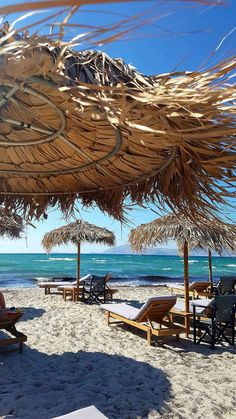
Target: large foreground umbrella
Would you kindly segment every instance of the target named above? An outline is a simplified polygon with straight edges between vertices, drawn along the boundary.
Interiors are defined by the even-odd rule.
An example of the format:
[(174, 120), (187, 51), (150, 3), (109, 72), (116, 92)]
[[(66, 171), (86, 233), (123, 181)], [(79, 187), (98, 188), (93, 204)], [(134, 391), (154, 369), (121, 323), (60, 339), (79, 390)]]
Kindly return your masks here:
[(49, 206), (60, 205), (63, 211), (71, 210), (78, 197), (86, 206), (96, 203), (100, 209), (122, 219), (122, 207), (127, 196), (134, 203), (152, 201), (161, 206), (166, 203), (184, 212), (210, 208), (209, 201), (222, 202), (225, 181), (233, 181), (236, 164), (235, 131), (236, 127), (235, 116), (236, 110), (235, 91), (232, 74), (236, 67), (234, 58), (226, 60), (214, 68), (200, 72), (178, 73), (150, 77), (144, 76), (118, 59), (112, 59), (102, 52), (90, 51), (75, 51), (45, 38), (13, 35), (8, 25), (3, 25), (2, 32), (0, 71), (0, 201), (10, 208), (20, 208), (25, 214), (41, 216)]
[(129, 238), (131, 246), (134, 250), (139, 251), (146, 247), (153, 247), (157, 244), (165, 242), (171, 239), (176, 240), (179, 253), (184, 254), (184, 274), (185, 296), (185, 311), (189, 313), (189, 289), (188, 266), (188, 256), (189, 250), (196, 249), (209, 249), (209, 280), (212, 285), (212, 274), (211, 251), (216, 251), (219, 255), (224, 250), (231, 253), (236, 252), (236, 226), (228, 224), (216, 219), (212, 220), (202, 219), (195, 222), (180, 214), (170, 214), (138, 227), (132, 230)]
[(24, 229), (24, 225), (22, 219), (18, 214), (14, 213), (10, 213), (4, 208), (0, 208), (0, 236), (6, 236), (10, 238), (20, 238), (20, 233), (22, 233)]
[(80, 244), (84, 242), (105, 244), (111, 246), (115, 246), (115, 238), (114, 234), (110, 231), (104, 228), (102, 228), (81, 220), (77, 220), (77, 221), (64, 226), (53, 230), (50, 232), (45, 234), (42, 241), (43, 246), (49, 253), (53, 247), (62, 245), (67, 244), (71, 242), (77, 245), (77, 286), (79, 285), (80, 271)]

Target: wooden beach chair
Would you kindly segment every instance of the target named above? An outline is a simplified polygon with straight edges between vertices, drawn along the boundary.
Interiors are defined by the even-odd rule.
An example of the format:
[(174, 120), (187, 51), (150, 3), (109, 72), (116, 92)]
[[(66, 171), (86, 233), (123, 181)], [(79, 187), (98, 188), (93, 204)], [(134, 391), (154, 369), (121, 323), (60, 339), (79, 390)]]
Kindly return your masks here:
[(106, 302), (108, 300), (112, 300), (115, 293), (117, 293), (119, 291), (118, 289), (110, 288), (108, 284), (107, 283), (112, 279), (112, 275), (111, 273), (107, 273), (105, 276), (105, 298)]
[(117, 321), (113, 323), (123, 323), (128, 324), (136, 328), (143, 330), (147, 333), (147, 341), (150, 346), (153, 335), (159, 337), (173, 335), (178, 339), (180, 333), (184, 332), (184, 328), (174, 325), (167, 316), (170, 310), (176, 304), (176, 296), (161, 296), (148, 299), (146, 303), (139, 309), (127, 304), (103, 304), (99, 307), (106, 312), (108, 325), (110, 325), (110, 319), (112, 318)]
[[(211, 291), (211, 283), (208, 281), (195, 281), (190, 284), (189, 285), (189, 295), (193, 298), (197, 298), (201, 297), (212, 298), (213, 294)], [(171, 291), (171, 295), (172, 293), (177, 294), (184, 294), (184, 286), (179, 285), (175, 284), (175, 285), (170, 286), (167, 288)]]
[(3, 347), (8, 346), (14, 344), (19, 344), (19, 349), (22, 354), (23, 344), (23, 343), (27, 341), (27, 336), (20, 332), (16, 329), (15, 325), (22, 316), (23, 314), (22, 312), (7, 310), (6, 308), (0, 315), (0, 330), (3, 330), (7, 332), (7, 334), (9, 334), (12, 336), (5, 338), (5, 337), (0, 339), (0, 347)]

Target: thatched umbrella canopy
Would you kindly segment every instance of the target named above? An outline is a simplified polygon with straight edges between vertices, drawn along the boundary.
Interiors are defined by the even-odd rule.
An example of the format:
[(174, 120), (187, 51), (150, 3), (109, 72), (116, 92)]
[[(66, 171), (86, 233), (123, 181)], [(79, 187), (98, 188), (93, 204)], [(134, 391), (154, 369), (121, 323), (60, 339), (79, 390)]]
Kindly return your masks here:
[(158, 244), (168, 241), (170, 239), (176, 240), (179, 253), (184, 254), (184, 273), (185, 295), (185, 311), (189, 312), (189, 295), (188, 272), (188, 254), (191, 249), (208, 249), (209, 253), (209, 280), (212, 284), (212, 275), (211, 250), (221, 254), (223, 250), (232, 253), (236, 253), (236, 226), (231, 224), (225, 223), (223, 221), (215, 219), (208, 220), (203, 218), (195, 222), (181, 214), (170, 214), (157, 219), (149, 223), (141, 225), (131, 231), (129, 239), (131, 246), (134, 250), (139, 251), (146, 247), (153, 247)]
[(0, 202), (11, 208), (20, 208), (25, 214), (39, 217), (51, 206), (60, 205), (63, 211), (71, 210), (78, 197), (85, 206), (96, 204), (102, 210), (122, 220), (122, 207), (127, 196), (134, 203), (152, 201), (161, 206), (166, 203), (184, 212), (210, 209), (209, 201), (222, 202), (221, 195), (225, 182), (233, 180), (236, 163), (235, 132), (235, 115), (236, 111), (235, 88), (231, 79), (236, 63), (233, 58), (205, 71), (176, 73), (150, 77), (144, 76), (121, 60), (108, 57), (105, 53), (94, 51), (75, 51), (49, 39), (37, 37), (19, 36), (10, 31), (9, 24), (2, 27), (2, 42), (0, 46), (0, 108)]
[(80, 271), (80, 244), (85, 242), (105, 244), (111, 246), (115, 246), (115, 237), (113, 233), (105, 228), (102, 228), (89, 223), (82, 220), (78, 220), (74, 222), (59, 228), (53, 230), (45, 234), (42, 241), (43, 246), (47, 252), (51, 251), (53, 247), (63, 245), (70, 243), (74, 243), (77, 247), (77, 285), (79, 285)]
[(9, 213), (9, 211), (2, 207), (0, 209), (0, 236), (6, 236), (12, 239), (15, 238), (20, 238), (20, 234), (22, 233), (24, 229), (24, 225), (22, 219), (18, 214), (14, 213)]

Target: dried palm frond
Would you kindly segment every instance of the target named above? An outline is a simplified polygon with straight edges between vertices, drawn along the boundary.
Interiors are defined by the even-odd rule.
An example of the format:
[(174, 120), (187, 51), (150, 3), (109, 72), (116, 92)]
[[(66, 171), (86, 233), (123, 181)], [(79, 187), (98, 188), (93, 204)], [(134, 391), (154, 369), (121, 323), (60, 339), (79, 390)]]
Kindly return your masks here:
[(92, 51), (76, 52), (58, 41), (37, 37), (21, 36), (4, 29), (0, 53), (0, 105), (1, 109), (0, 124), (0, 201), (11, 208), (21, 209), (25, 215), (39, 217), (51, 206), (59, 205), (64, 212), (72, 210), (77, 197), (86, 206), (97, 204), (100, 209), (122, 220), (124, 200), (129, 197), (132, 203), (154, 202), (160, 206), (167, 204), (193, 216), (197, 211), (210, 211), (229, 194), (227, 188), (234, 179), (236, 163), (235, 154), (235, 91), (232, 74), (236, 66), (235, 58), (231, 57), (213, 68), (199, 72), (173, 73), (151, 77), (145, 76), (119, 60), (112, 59), (102, 52)]
[(5, 236), (11, 238), (11, 239), (16, 238), (20, 238), (20, 234), (23, 232), (24, 228), (23, 220), (22, 219), (19, 215), (15, 213), (11, 213), (5, 208), (1, 207), (0, 210), (0, 236)]
[(181, 214), (170, 214), (157, 219), (149, 223), (143, 224), (131, 231), (129, 238), (131, 246), (134, 250), (139, 251), (147, 247), (155, 247), (155, 245), (166, 242), (171, 239), (176, 240), (179, 253), (182, 254), (184, 247), (184, 242), (188, 243), (189, 250), (196, 249), (209, 249), (221, 254), (223, 250), (232, 253), (236, 253), (236, 225), (225, 223), (223, 221), (214, 219), (210, 220), (204, 218), (200, 219), (195, 223)]
[(109, 246), (115, 246), (115, 238), (114, 234), (110, 231), (104, 228), (99, 227), (89, 223), (82, 220), (78, 220), (74, 222), (59, 228), (55, 229), (50, 232), (45, 234), (42, 241), (43, 246), (47, 252), (50, 252), (53, 247), (67, 244), (72, 243), (76, 245), (79, 243), (84, 243), (84, 242), (105, 244)]

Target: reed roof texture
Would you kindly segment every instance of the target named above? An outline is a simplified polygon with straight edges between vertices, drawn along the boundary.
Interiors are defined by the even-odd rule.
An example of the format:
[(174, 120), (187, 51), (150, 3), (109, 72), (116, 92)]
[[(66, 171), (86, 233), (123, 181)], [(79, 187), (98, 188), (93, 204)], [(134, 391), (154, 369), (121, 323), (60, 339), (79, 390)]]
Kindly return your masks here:
[(223, 250), (232, 253), (236, 253), (236, 226), (231, 224), (225, 223), (220, 220), (213, 219), (209, 220), (203, 218), (194, 223), (192, 220), (181, 214), (170, 214), (157, 219), (149, 223), (143, 224), (131, 231), (129, 238), (130, 243), (132, 248), (137, 251), (142, 251), (143, 248), (149, 247), (153, 247), (158, 244), (165, 242), (171, 239), (176, 239), (178, 251), (182, 254), (184, 246), (184, 242), (187, 241), (189, 250), (196, 249), (209, 249), (221, 254)]
[(59, 228), (53, 230), (45, 234), (42, 241), (43, 246), (47, 252), (50, 252), (53, 247), (67, 244), (72, 243), (76, 245), (84, 242), (105, 244), (109, 246), (115, 246), (115, 237), (113, 233), (105, 228), (98, 227), (82, 220), (78, 220), (74, 222)]
[(24, 225), (21, 217), (15, 213), (10, 213), (9, 211), (2, 207), (1, 209), (0, 207), (0, 236), (5, 236), (13, 239), (14, 238), (20, 238), (20, 234), (22, 233), (24, 229)]
[(76, 51), (44, 38), (13, 35), (5, 25), (2, 30), (2, 41), (0, 47), (0, 202), (11, 208), (20, 210), (26, 215), (39, 217), (51, 206), (59, 205), (63, 211), (70, 211), (78, 197), (86, 207), (95, 204), (102, 210), (119, 219), (123, 218), (123, 207), (125, 199), (129, 197), (132, 203), (154, 202), (158, 205), (168, 204), (182, 212), (194, 212), (198, 210), (211, 210), (210, 201), (223, 202), (222, 194), (227, 195), (227, 185), (234, 180), (236, 163), (235, 132), (236, 94), (234, 84), (230, 79), (236, 67), (236, 60), (231, 58), (210, 69), (199, 72), (186, 72), (147, 77), (117, 59), (110, 58), (105, 53), (94, 51)]

